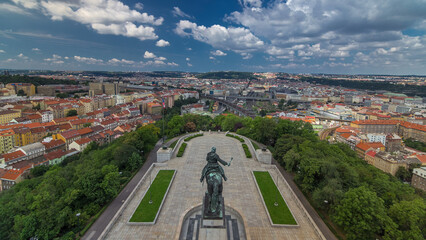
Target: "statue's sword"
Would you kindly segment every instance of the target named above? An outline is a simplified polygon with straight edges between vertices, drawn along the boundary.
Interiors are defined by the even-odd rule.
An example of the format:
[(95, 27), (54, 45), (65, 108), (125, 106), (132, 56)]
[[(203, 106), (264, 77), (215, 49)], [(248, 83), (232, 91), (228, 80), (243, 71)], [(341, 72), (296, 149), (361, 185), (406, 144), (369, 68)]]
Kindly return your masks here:
[(229, 167), (233, 159), (233, 157), (231, 157), (231, 159), (229, 163), (228, 164)]

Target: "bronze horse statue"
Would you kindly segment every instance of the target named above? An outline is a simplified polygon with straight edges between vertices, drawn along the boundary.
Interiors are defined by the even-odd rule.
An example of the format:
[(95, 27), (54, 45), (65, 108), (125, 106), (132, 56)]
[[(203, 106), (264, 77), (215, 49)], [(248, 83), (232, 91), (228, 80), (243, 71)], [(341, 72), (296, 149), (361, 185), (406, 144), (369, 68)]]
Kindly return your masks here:
[(223, 184), (222, 178), (226, 181), (227, 179), (224, 173), (223, 168), (217, 163), (221, 163), (223, 165), (229, 166), (232, 160), (228, 163), (220, 158), (216, 153), (216, 148), (212, 146), (212, 150), (207, 155), (206, 159), (207, 163), (202, 172), (200, 182), (203, 182), (204, 178), (206, 178), (207, 186), (207, 190), (204, 203), (205, 207), (205, 215), (212, 217), (221, 217), (222, 212), (221, 209), (223, 206), (222, 198)]

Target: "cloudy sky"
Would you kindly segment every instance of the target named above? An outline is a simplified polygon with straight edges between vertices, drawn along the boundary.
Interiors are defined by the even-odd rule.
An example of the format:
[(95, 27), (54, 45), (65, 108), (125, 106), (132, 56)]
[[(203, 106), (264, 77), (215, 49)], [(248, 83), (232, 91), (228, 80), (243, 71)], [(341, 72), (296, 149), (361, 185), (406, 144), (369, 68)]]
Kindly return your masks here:
[(426, 0), (234, 0), (143, 0), (139, 1), (123, 0), (0, 0), (0, 68), (28, 69), (78, 70), (144, 71), (161, 70), (198, 71), (234, 70), (243, 71), (275, 71), (297, 73), (338, 73), (417, 74), (426, 75)]

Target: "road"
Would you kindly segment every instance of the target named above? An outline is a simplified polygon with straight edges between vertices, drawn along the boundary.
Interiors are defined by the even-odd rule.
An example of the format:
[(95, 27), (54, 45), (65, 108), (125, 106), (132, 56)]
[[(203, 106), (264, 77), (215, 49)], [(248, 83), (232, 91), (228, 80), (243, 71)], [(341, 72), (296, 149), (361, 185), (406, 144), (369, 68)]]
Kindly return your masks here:
[[(120, 208), (124, 202), (137, 185), (140, 180), (145, 174), (151, 165), (156, 162), (156, 153), (158, 149), (163, 145), (160, 139), (156, 144), (154, 148), (149, 154), (147, 160), (130, 182), (129, 182), (119, 194), (110, 204), (107, 208), (95, 222), (85, 234), (82, 238), (82, 240), (93, 240), (98, 239), (101, 234), (110, 222), (114, 216)], [(172, 139), (165, 144), (168, 146), (176, 140), (180, 138), (180, 136)]]

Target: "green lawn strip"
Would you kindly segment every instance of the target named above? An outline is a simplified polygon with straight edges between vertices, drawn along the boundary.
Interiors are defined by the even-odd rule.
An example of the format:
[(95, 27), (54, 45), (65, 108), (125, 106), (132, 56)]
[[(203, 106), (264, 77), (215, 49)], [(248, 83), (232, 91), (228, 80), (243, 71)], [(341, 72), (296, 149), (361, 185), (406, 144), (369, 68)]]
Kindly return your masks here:
[[(297, 225), (297, 224), (293, 216), (284, 200), (274, 182), (269, 172), (259, 171), (252, 171), (255, 177), (261, 193), (273, 223), (276, 224)], [(279, 202), (278, 203), (278, 207), (274, 205), (275, 201)]]
[(190, 136), (184, 139), (184, 141), (189, 141), (194, 138), (198, 137), (203, 136), (203, 133), (199, 133), (201, 134), (195, 134), (197, 135)]
[[(164, 197), (175, 171), (176, 170), (160, 170), (146, 193), (140, 203), (130, 220), (130, 222), (153, 222), (156, 216)], [(149, 204), (150, 199), (152, 199), (152, 204)]]
[(188, 143), (183, 142), (185, 143), (182, 143), (178, 151), (177, 156), (178, 157), (182, 157), (186, 148), (187, 144)]
[(242, 144), (242, 146), (244, 150), (245, 154), (247, 158), (252, 158), (252, 155), (247, 145), (248, 144)]
[(242, 143), (244, 143), (244, 139), (238, 136), (231, 134), (227, 133), (229, 134), (226, 134), (226, 136), (234, 138), (238, 140)]
[(170, 148), (172, 148), (173, 149), (176, 145), (179, 140), (177, 140), (173, 142), (169, 147)]
[(255, 150), (260, 149), (260, 148), (255, 142), (251, 141), (252, 144)]

